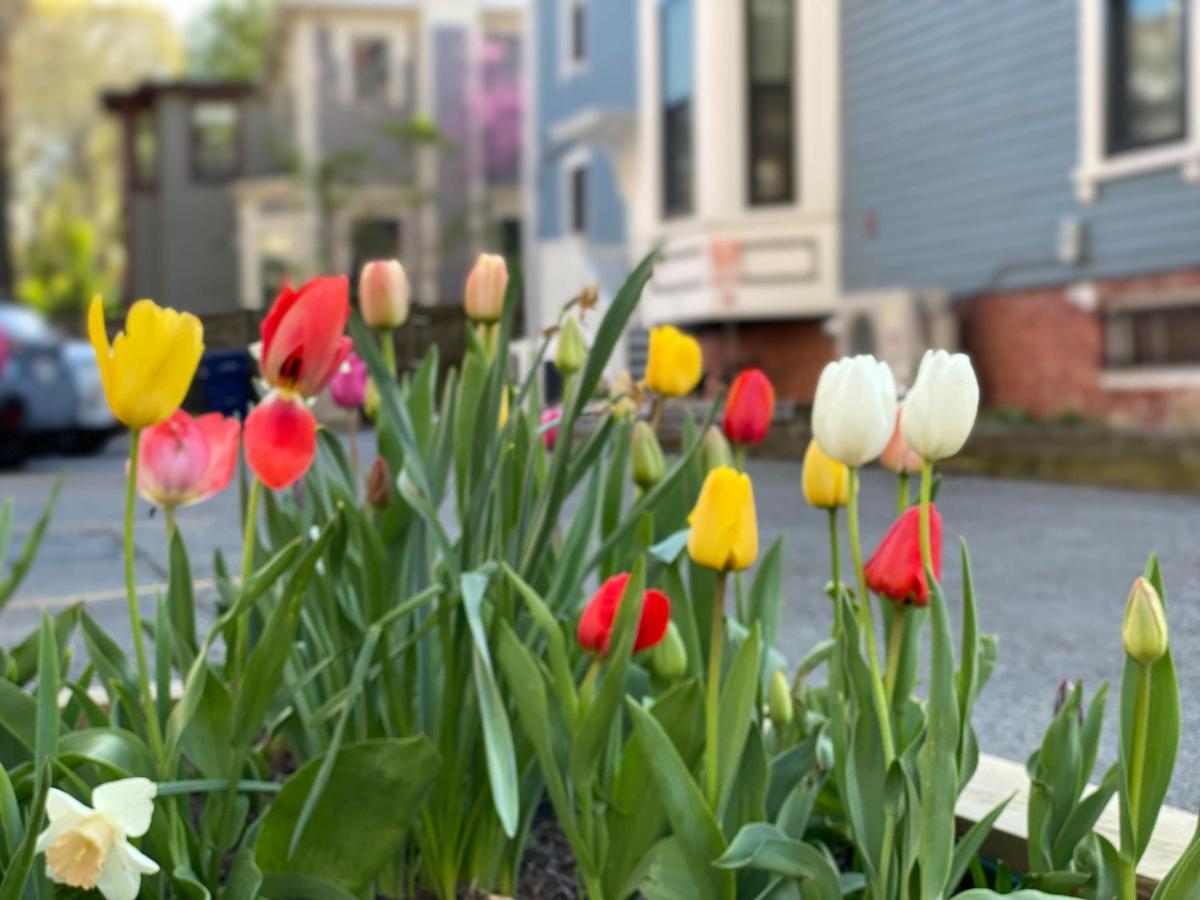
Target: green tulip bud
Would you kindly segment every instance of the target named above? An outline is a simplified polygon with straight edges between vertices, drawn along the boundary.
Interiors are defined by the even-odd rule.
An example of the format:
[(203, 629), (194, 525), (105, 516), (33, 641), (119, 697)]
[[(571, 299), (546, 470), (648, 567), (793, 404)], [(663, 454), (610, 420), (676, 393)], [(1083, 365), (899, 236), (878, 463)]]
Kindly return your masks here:
[(381, 396), (378, 388), (373, 378), (368, 378), (364, 393), (363, 409), (368, 419), (373, 422), (377, 420), (381, 404)]
[(588, 347), (577, 317), (573, 315), (567, 315), (558, 335), (555, 365), (563, 376), (570, 376), (583, 367), (587, 359), (588, 353)]
[(1127, 601), (1122, 628), (1122, 637), (1125, 653), (1133, 660), (1144, 667), (1152, 665), (1164, 656), (1168, 648), (1168, 633), (1164, 610), (1161, 599), (1152, 584), (1143, 576), (1135, 580)]
[(632, 473), (635, 484), (644, 491), (649, 490), (663, 477), (666, 468), (663, 453), (652, 426), (644, 420), (640, 420), (634, 424), (631, 441)]
[(704, 437), (700, 448), (702, 464), (706, 474), (716, 468), (723, 466), (733, 467), (734, 463), (732, 450), (724, 434), (716, 425), (710, 426)]
[(675, 622), (670, 621), (664, 638), (652, 650), (651, 663), (655, 673), (664, 680), (673, 681), (686, 673), (688, 660), (687, 651)]
[(372, 507), (378, 510), (385, 510), (392, 500), (392, 479), (386, 462), (382, 456), (377, 456), (370, 468), (366, 483), (366, 494), (368, 501)]
[(777, 669), (774, 673), (768, 691), (768, 708), (771, 720), (779, 727), (788, 725), (792, 720), (794, 713), (793, 701), (789, 684), (785, 672)]

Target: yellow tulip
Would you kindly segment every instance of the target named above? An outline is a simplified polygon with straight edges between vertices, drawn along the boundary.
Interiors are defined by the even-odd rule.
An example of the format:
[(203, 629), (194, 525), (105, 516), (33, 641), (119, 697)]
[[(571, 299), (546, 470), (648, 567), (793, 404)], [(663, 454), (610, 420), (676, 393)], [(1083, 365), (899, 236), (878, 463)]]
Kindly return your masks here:
[(202, 324), (194, 315), (160, 307), (151, 300), (138, 300), (128, 311), (124, 332), (118, 334), (110, 346), (105, 326), (102, 298), (95, 296), (89, 311), (89, 336), (96, 354), (98, 367), (109, 404), (115, 416), (129, 428), (138, 430), (160, 423), (170, 417), (181, 404), (191, 383), (204, 348)]
[(847, 505), (849, 490), (849, 471), (847, 466), (826, 454), (815, 439), (811, 439), (804, 457), (802, 477), (802, 487), (805, 500), (809, 505), (818, 508), (831, 509)]
[(757, 526), (753, 490), (749, 476), (727, 466), (719, 466), (707, 474), (699, 498), (688, 519), (691, 529), (688, 544), (689, 556), (699, 564), (718, 571), (742, 570), (751, 566), (757, 557), (758, 547)]
[(687, 396), (699, 383), (702, 373), (702, 355), (700, 345), (696, 339), (671, 326), (660, 326), (650, 331), (648, 358), (646, 370), (646, 382), (650, 389), (663, 396)]

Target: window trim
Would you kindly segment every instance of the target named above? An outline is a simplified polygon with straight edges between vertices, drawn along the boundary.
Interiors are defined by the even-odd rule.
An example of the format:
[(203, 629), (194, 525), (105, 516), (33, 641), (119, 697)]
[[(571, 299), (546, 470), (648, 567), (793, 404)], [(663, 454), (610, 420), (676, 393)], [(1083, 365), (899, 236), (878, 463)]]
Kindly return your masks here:
[[(799, 163), (797, 158), (799, 117), (797, 109), (798, 87), (798, 61), (796, 31), (798, 13), (796, 0), (784, 0), (787, 6), (786, 21), (790, 53), (787, 82), (756, 83), (753, 74), (754, 6), (757, 0), (744, 0), (745, 100), (745, 111), (744, 121), (746, 206), (751, 209), (781, 207), (796, 204), (799, 199), (798, 181)], [(780, 91), (786, 93), (789, 116), (787, 185), (783, 198), (767, 199), (757, 195), (754, 173), (756, 154), (756, 132), (753, 125), (756, 91)]]
[(1107, 16), (1107, 0), (1078, 0), (1079, 69), (1079, 163), (1072, 173), (1077, 198), (1082, 204), (1098, 201), (1102, 186), (1107, 182), (1177, 167), (1186, 182), (1200, 184), (1200, 65), (1195, 62), (1200, 51), (1200, 11), (1194, 7), (1187, 11), (1185, 23), (1186, 54), (1190, 63), (1186, 75), (1186, 133), (1182, 140), (1110, 154), (1108, 148), (1109, 129), (1107, 120), (1109, 92)]
[[(657, 117), (659, 130), (657, 163), (660, 181), (658, 202), (661, 218), (664, 222), (689, 218), (695, 215), (697, 203), (698, 177), (696, 127), (696, 75), (695, 54), (696, 0), (656, 0), (658, 67)], [(668, 145), (670, 133), (667, 127), (668, 107), (664, 74), (666, 70), (668, 37), (664, 25), (666, 9), (670, 3), (686, 3), (690, 5), (692, 32), (690, 43), (687, 49), (691, 55), (690, 65), (691, 87), (685, 104), (681, 103), (673, 106), (687, 109), (688, 116), (688, 148), (691, 166), (687, 202), (676, 207), (671, 205), (669, 194), (672, 182), (667, 173)]]
[[(559, 73), (561, 80), (568, 80), (579, 76), (589, 71), (591, 62), (591, 45), (588, 40), (590, 20), (591, 4), (590, 0), (558, 0)], [(583, 27), (582, 56), (575, 55), (576, 19), (577, 14), (582, 16)]]
[[(189, 171), (192, 183), (207, 186), (227, 184), (243, 176), (245, 165), (245, 153), (243, 129), (245, 116), (242, 103), (238, 99), (215, 97), (198, 97), (190, 99), (187, 106), (187, 136)], [(235, 154), (233, 166), (227, 174), (215, 175), (203, 174), (198, 164), (197, 144), (194, 117), (196, 107), (206, 104), (223, 104), (231, 105), (234, 110), (234, 132)]]

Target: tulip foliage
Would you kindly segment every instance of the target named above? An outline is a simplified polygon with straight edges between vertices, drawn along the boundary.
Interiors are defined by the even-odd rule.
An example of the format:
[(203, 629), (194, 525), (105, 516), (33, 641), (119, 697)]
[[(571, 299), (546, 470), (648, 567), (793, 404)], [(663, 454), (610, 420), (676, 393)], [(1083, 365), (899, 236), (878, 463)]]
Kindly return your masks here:
[[(1174, 764), (1180, 718), (1161, 574), (1153, 559), (1131, 593), (1125, 617), (1119, 760), (1091, 789), (1107, 691), (1066, 687), (1040, 747), (1029, 757), (1028, 858), (983, 867), (985, 840), (1007, 801), (960, 833), (954, 809), (980, 758), (971, 712), (996, 663), (996, 642), (979, 631), (988, 606), (976, 598), (965, 543), (954, 556), (963, 573), (961, 630), (953, 635), (941, 582), (943, 517), (934, 504), (933, 463), (959, 450), (973, 426), (979, 393), (966, 357), (930, 354), (899, 413), (891, 370), (868, 356), (833, 363), (821, 378), (799, 496), (829, 520), (832, 577), (825, 597), (786, 598), (788, 603), (833, 605), (833, 633), (810, 649), (781, 646), (784, 559), (803, 549), (805, 565), (823, 566), (824, 550), (760, 538), (751, 477), (742, 457), (771, 427), (775, 393), (764, 371), (746, 372), (700, 422), (684, 410), (679, 452), (665, 455), (657, 434), (664, 409), (700, 383), (703, 358), (695, 339), (670, 327), (654, 331), (645, 378), (603, 379), (654, 264), (646, 259), (601, 312), (593, 289), (570, 301), (539, 347), (534, 373), (552, 348), (565, 388), (556, 406), (545, 403), (534, 375), (514, 382), (508, 360), (520, 284), (499, 257), (482, 257), (465, 288), (467, 352), (460, 368), (444, 368), (434, 346), (413, 370), (397, 373), (391, 333), (408, 317), (408, 280), (398, 263), (371, 263), (360, 279), (361, 316), (350, 316), (347, 279), (325, 278), (284, 292), (263, 323), (263, 396), (241, 429), (244, 550), (239, 560), (213, 559), (215, 603), (210, 607), (192, 576), (184, 529), (169, 516), (168, 581), (144, 622), (131, 567), (135, 491), (169, 512), (228, 488), (238, 464), (239, 423), (177, 412), (203, 341), (194, 321), (152, 305), (134, 305), (125, 335), (110, 345), (99, 311), (89, 321), (110, 402), (134, 432), (125, 528), (131, 633), (109, 635), (82, 605), (59, 612), (0, 660), (0, 900), (93, 889), (105, 897), (267, 898), (458, 897), (465, 888), (516, 896), (530, 830), (550, 817), (569, 845), (581, 897), (660, 900), (992, 898), (1058, 895), (1130, 900)], [(880, 458), (898, 477), (896, 521), (878, 548), (865, 554), (858, 530), (860, 468)], [(376, 456), (362, 472), (339, 436), (317, 425), (308, 400), (327, 386), (341, 406), (371, 405)], [(1189, 897), (1200, 877), (1200, 845), (1194, 845), (1159, 889), (1160, 900)], [(49, 505), (0, 583), (0, 609), (16, 589), (47, 526)], [(1116, 844), (1094, 831), (1108, 801), (1119, 804), (1122, 834)], [(137, 385), (141, 364), (161, 358), (172, 347), (170, 379)], [(0, 561), (6, 559), (13, 512), (0, 508)], [(920, 473), (921, 489), (913, 504), (907, 479)]]

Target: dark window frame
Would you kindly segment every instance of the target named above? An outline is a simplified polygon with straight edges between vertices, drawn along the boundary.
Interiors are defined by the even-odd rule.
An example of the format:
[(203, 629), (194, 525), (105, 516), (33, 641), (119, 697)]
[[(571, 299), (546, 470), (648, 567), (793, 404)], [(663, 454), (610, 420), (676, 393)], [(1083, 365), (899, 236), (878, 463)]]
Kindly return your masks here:
[[(745, 0), (746, 98), (746, 181), (748, 205), (754, 207), (794, 204), (798, 200), (796, 151), (798, 118), (796, 114), (797, 76), (795, 31), (796, 21), (796, 0), (783, 0), (787, 8), (788, 73), (785, 81), (756, 81), (753, 62), (755, 50), (755, 6), (762, 0)], [(782, 190), (775, 196), (762, 193), (755, 177), (756, 162), (761, 152), (769, 154), (775, 149), (776, 142), (786, 146), (780, 156), (787, 161)], [(762, 100), (772, 98), (788, 110), (788, 126), (786, 136), (778, 141), (768, 139), (757, 126), (763, 121), (758, 112)]]
[(588, 12), (586, 0), (568, 0), (567, 28), (568, 60), (570, 67), (581, 67), (587, 65), (589, 58), (589, 49), (587, 37)]
[(1109, 371), (1135, 371), (1141, 369), (1188, 369), (1200, 367), (1200, 300), (1194, 302), (1176, 303), (1117, 309), (1106, 312), (1104, 316), (1103, 365)]
[(568, 233), (574, 235), (586, 235), (588, 230), (590, 191), (590, 164), (586, 161), (580, 161), (568, 165), (566, 180), (568, 211), (566, 224)]
[[(188, 133), (189, 167), (193, 182), (206, 185), (224, 184), (241, 176), (244, 168), (243, 126), (244, 122), (244, 111), (240, 100), (222, 97), (198, 97), (191, 100), (188, 106)], [(214, 172), (206, 170), (200, 163), (198, 133), (195, 117), (198, 108), (207, 105), (222, 105), (230, 107), (234, 110), (233, 136), (234, 150), (232, 162), (227, 171)]]
[[(149, 106), (132, 112), (128, 117), (127, 135), (129, 159), (130, 181), (133, 190), (144, 193), (154, 193), (158, 188), (161, 157), (159, 144), (157, 111), (155, 107)], [(139, 128), (144, 124), (148, 124), (152, 134), (154, 143), (153, 162), (148, 172), (144, 167), (139, 157)]]
[(665, 219), (682, 218), (693, 214), (695, 206), (695, 134), (693, 114), (695, 85), (694, 36), (694, 11), (693, 0), (660, 0), (659, 17), (660, 82), (664, 82), (668, 66), (668, 36), (666, 25), (668, 10), (675, 5), (687, 5), (693, 30), (692, 40), (688, 40), (687, 51), (691, 57), (688, 64), (692, 81), (686, 98), (668, 103), (664, 84), (660, 83), (660, 102), (661, 152), (660, 169), (662, 180), (662, 214)]
[(1128, 0), (1105, 0), (1103, 50), (1105, 63), (1104, 94), (1105, 126), (1105, 155), (1110, 158), (1133, 152), (1177, 144), (1186, 141), (1193, 123), (1189, 122), (1189, 65), (1190, 19), (1189, 4), (1184, 2), (1181, 6), (1179, 61), (1182, 88), (1179, 98), (1179, 128), (1177, 133), (1153, 139), (1140, 139), (1123, 131), (1128, 103), (1125, 85), (1126, 75), (1124, 35), (1128, 20)]
[[(351, 273), (358, 273), (367, 262), (377, 259), (404, 259), (405, 223), (403, 217), (398, 215), (364, 213), (353, 218), (350, 223), (348, 239), (351, 262)], [(366, 237), (376, 238), (384, 232), (388, 233), (387, 238), (370, 247), (363, 246)], [(372, 228), (377, 232), (373, 235), (367, 235)]]
[[(387, 37), (378, 35), (357, 35), (351, 39), (351, 70), (350, 74), (353, 100), (356, 104), (372, 105), (388, 103), (393, 75), (392, 68), (392, 43)], [(364, 57), (360, 57), (360, 47), (372, 46), (382, 50), (382, 80), (376, 88), (377, 92), (364, 93), (363, 89), (366, 83), (360, 75), (364, 70), (360, 63)]]

